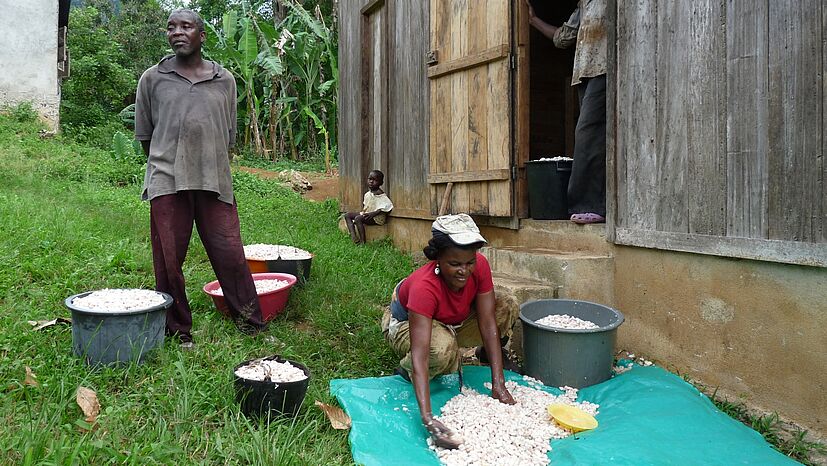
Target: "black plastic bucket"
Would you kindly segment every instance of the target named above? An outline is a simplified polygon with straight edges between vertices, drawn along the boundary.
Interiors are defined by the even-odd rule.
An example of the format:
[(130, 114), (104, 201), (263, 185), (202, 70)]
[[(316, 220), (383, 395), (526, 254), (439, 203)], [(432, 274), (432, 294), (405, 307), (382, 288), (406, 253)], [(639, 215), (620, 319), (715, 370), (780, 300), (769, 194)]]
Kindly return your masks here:
[(292, 382), (278, 382), (251, 380), (238, 377), (235, 373), (237, 369), (259, 359), (260, 358), (251, 359), (243, 362), (234, 367), (233, 374), (236, 399), (240, 404), (241, 411), (246, 416), (252, 419), (272, 419), (282, 417), (292, 417), (297, 415), (303, 402), (310, 380), (310, 372), (305, 365), (286, 359), (278, 355), (273, 355), (262, 359), (282, 363), (287, 362), (301, 369), (307, 377), (303, 380)]
[(297, 277), (300, 284), (302, 284), (309, 279), (311, 267), (312, 258), (308, 258), (306, 259), (289, 259), (267, 260), (266, 262), (268, 272), (274, 272), (291, 274)]
[(252, 273), (284, 273), (292, 275), (298, 279), (297, 284), (301, 285), (309, 279), (312, 261), (312, 257), (304, 259), (283, 259), (267, 260), (247, 259), (248, 265)]
[(555, 219), (560, 220), (569, 219), (567, 197), (567, 190), (572, 168), (572, 161), (565, 161), (537, 160), (526, 162), (526, 172), (528, 188), (530, 217), (534, 219)]

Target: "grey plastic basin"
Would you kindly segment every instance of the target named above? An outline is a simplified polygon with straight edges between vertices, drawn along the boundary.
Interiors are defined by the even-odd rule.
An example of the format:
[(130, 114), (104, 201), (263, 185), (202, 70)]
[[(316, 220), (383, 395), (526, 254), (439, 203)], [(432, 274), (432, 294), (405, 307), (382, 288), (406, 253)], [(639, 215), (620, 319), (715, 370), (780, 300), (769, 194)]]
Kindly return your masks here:
[(89, 365), (104, 364), (119, 364), (133, 361), (137, 363), (143, 362), (148, 351), (163, 344), (166, 312), (173, 302), (172, 296), (158, 291), (164, 298), (164, 303), (149, 308), (129, 311), (97, 311), (79, 308), (72, 304), (74, 299), (88, 295), (90, 291), (68, 297), (65, 301), (66, 307), (70, 309), (72, 314), (72, 345), (74, 354), (84, 359)]
[[(606, 306), (586, 301), (555, 299), (546, 299), (526, 302), (520, 306), (520, 318), (523, 328), (523, 345), (526, 374), (550, 386), (580, 388), (606, 381), (611, 375), (617, 329), (624, 320), (623, 313)], [(600, 328), (594, 329), (566, 329), (549, 327), (536, 324), (537, 320), (547, 316), (565, 314), (595, 323)]]

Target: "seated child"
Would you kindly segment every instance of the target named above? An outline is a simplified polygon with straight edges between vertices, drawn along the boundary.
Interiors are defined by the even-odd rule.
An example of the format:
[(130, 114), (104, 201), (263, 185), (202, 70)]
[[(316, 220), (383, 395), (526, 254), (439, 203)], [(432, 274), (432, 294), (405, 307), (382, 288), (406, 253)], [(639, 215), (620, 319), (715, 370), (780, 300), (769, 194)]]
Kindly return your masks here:
[(393, 209), (393, 205), (391, 201), (381, 188), (384, 182), (384, 174), (378, 170), (373, 170), (369, 173), (368, 180), (369, 191), (365, 193), (363, 203), (363, 210), (360, 212), (348, 212), (345, 216), (345, 221), (353, 242), (357, 244), (363, 244), (366, 242), (365, 231), (365, 225), (381, 225), (385, 224), (387, 213)]

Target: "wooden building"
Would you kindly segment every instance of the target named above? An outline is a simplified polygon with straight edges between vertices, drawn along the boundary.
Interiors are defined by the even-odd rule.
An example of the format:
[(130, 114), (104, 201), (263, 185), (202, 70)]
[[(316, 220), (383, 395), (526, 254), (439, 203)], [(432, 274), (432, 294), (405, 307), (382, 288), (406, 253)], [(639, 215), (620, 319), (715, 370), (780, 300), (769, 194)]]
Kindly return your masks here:
[[(494, 257), (506, 250), (543, 249), (546, 256), (574, 257), (585, 252), (605, 261), (569, 279), (560, 295), (605, 302), (620, 308), (630, 317), (620, 343), (731, 392), (747, 395), (754, 406), (777, 412), (822, 434), (827, 433), (827, 401), (821, 394), (827, 382), (827, 276), (827, 164), (824, 160), (827, 53), (827, 4), (821, 0), (609, 0), (607, 224), (578, 230), (561, 221), (530, 221), (525, 168), (529, 160), (571, 153), (578, 98), (570, 85), (572, 50), (558, 50), (528, 25), (525, 4), (520, 0), (345, 0), (340, 3), (340, 179), (342, 210), (358, 209), (370, 169), (381, 168), (386, 174), (386, 190), (396, 206), (387, 225), (396, 244), (413, 251), (429, 237), (429, 222), (441, 208), (473, 214), (493, 247), (487, 252)], [(562, 24), (576, 6), (576, 0), (534, 2), (537, 15), (552, 24)], [(597, 231), (603, 244), (592, 247), (577, 239)], [(766, 381), (767, 367), (785, 380)]]

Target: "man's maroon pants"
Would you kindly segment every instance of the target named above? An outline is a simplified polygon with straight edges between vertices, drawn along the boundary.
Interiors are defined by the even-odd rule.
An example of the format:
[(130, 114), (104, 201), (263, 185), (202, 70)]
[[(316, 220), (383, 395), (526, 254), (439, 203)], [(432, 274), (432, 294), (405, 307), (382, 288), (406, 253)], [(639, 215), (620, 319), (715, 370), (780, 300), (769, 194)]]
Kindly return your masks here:
[(194, 222), (216, 276), (221, 285), (226, 302), (232, 315), (237, 319), (242, 319), (257, 327), (264, 326), (253, 279), (245, 259), (240, 233), (240, 225), (236, 205), (220, 201), (215, 192), (191, 190), (157, 197), (150, 201), (151, 241), (157, 290), (170, 294), (174, 300), (173, 306), (167, 311), (166, 324), (168, 334), (177, 334), (185, 341), (191, 339), (192, 316), (187, 298), (182, 268), (187, 252)]

